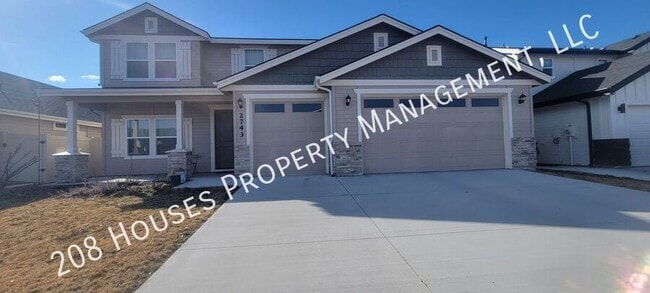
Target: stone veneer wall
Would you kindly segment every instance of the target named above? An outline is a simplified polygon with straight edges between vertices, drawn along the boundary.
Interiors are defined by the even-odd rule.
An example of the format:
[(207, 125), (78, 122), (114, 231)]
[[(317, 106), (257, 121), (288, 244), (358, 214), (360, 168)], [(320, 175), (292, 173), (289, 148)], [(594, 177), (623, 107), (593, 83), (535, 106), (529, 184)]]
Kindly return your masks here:
[(529, 169), (533, 169), (537, 166), (537, 162), (536, 141), (534, 137), (513, 137), (512, 140), (512, 168)]
[(234, 145), (234, 163), (235, 175), (238, 175), (247, 172), (251, 171), (250, 160), (250, 147), (247, 145)]
[(190, 151), (170, 151), (167, 153), (168, 157), (168, 176), (175, 175), (173, 174), (177, 172), (181, 172), (185, 171), (187, 178), (191, 177), (193, 174), (193, 167), (191, 162), (192, 152)]
[(89, 154), (54, 154), (55, 162), (55, 174), (56, 182), (60, 184), (67, 183), (81, 183), (88, 179)]
[(333, 171), (335, 176), (350, 176), (363, 175), (363, 158), (362, 145), (351, 145), (347, 149), (344, 144), (338, 143), (334, 143), (334, 149), (335, 153), (333, 156)]

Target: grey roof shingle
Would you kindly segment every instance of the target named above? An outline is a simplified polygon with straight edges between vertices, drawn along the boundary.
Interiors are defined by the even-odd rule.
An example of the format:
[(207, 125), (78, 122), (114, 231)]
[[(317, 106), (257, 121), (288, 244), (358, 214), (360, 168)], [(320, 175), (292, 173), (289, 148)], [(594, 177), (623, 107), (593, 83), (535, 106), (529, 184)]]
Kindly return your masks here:
[(627, 52), (631, 50), (634, 50), (650, 41), (650, 30), (641, 34), (636, 35), (633, 37), (626, 39), (620, 41), (609, 45), (604, 48), (610, 50), (617, 50)]
[(551, 105), (598, 96), (616, 91), (635, 79), (650, 71), (650, 51), (617, 59), (611, 62), (599, 65), (575, 72), (566, 77), (543, 90), (534, 96), (534, 103), (535, 107), (539, 107)]
[[(7, 73), (0, 71), (0, 109), (4, 109), (18, 111), (33, 113), (38, 113), (38, 97), (36, 93), (36, 89), (57, 89), (57, 87)], [(41, 97), (41, 114), (66, 118), (67, 114), (65, 102), (61, 99), (56, 97)], [(101, 122), (101, 114), (92, 112), (84, 107), (79, 107), (78, 112), (78, 119), (81, 120), (96, 122)]]

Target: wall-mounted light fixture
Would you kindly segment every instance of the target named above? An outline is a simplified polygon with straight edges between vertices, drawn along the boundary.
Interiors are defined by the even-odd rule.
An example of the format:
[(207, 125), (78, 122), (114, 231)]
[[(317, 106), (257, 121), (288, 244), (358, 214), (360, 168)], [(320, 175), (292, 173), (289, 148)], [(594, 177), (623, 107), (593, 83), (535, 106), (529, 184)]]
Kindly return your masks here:
[(627, 104), (623, 103), (618, 107), (617, 108), (618, 112), (621, 113), (626, 113), (626, 105)]
[(239, 109), (242, 109), (243, 107), (243, 101), (240, 97), (237, 101), (237, 102)]
[(351, 98), (348, 94), (347, 97), (345, 99), (346, 106), (350, 106), (351, 100)]
[(526, 100), (527, 96), (523, 93), (518, 97), (518, 104), (523, 104)]

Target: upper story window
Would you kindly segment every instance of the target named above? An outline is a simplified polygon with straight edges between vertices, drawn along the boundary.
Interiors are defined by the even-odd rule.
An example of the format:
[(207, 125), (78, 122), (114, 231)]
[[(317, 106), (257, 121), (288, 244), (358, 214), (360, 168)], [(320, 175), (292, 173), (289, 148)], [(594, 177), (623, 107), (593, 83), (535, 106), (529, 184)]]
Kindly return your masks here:
[(428, 45), (430, 46), (426, 46), (427, 56), (427, 65), (430, 66), (442, 66), (441, 51), (441, 46), (435, 45)]
[(176, 64), (176, 43), (131, 42), (126, 42), (126, 79), (177, 79)]
[(542, 58), (542, 71), (548, 75), (552, 76), (553, 74), (553, 60), (549, 58)]
[(374, 51), (378, 51), (387, 47), (388, 47), (388, 33), (374, 33), (373, 37), (374, 41)]
[(231, 48), (231, 70), (232, 74), (251, 68), (260, 64), (275, 57), (277, 53), (277, 49), (262, 48), (256, 47), (258, 48)]
[(158, 22), (156, 17), (145, 17), (144, 29), (145, 33), (157, 33), (158, 31)]
[(244, 49), (244, 69), (247, 69), (255, 66), (263, 62), (264, 62), (264, 50), (262, 49)]

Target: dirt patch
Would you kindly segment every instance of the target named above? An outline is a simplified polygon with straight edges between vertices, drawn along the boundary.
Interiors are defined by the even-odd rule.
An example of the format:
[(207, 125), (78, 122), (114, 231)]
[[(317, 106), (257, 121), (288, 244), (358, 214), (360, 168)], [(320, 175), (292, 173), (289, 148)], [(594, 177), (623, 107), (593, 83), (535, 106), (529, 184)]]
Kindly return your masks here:
[(578, 172), (564, 171), (560, 171), (544, 169), (544, 170), (538, 168), (537, 172), (552, 175), (568, 178), (576, 179), (598, 183), (621, 187), (637, 190), (648, 192), (650, 192), (650, 181), (646, 181), (628, 178), (623, 178), (605, 175), (600, 175), (590, 174)]
[[(198, 196), (203, 190), (172, 190), (165, 184), (142, 183), (130, 186), (93, 186), (87, 189), (60, 190), (35, 187), (11, 190), (0, 195), (0, 288), (0, 292), (48, 291), (105, 291), (130, 292), (136, 289), (199, 227), (205, 222), (226, 199), (224, 189), (206, 189), (212, 193), (207, 198), (215, 199), (216, 207), (211, 210), (204, 210), (212, 204), (199, 201)], [(170, 224), (163, 233), (151, 230), (146, 240), (138, 241), (131, 236), (132, 245), (121, 242), (122, 249), (117, 251), (108, 231), (108, 226), (119, 232), (118, 222), (122, 222), (128, 231), (135, 221), (149, 222), (149, 216), (153, 215), (161, 228), (163, 221), (159, 211), (166, 212), (171, 205), (179, 205), (177, 212), (185, 213), (183, 200), (191, 196), (195, 198), (189, 204), (195, 204), (194, 213), (201, 212), (198, 216), (190, 218), (185, 214), (185, 220), (179, 224), (172, 224), (173, 217), (166, 214)], [(81, 269), (74, 268), (69, 259), (65, 258), (64, 269), (71, 272), (61, 277), (57, 277), (61, 258), (51, 259), (52, 252), (59, 250), (67, 255), (68, 245), (77, 244), (87, 254), (83, 241), (89, 235), (95, 237), (103, 253), (101, 259), (92, 262), (86, 255), (85, 264)]]

